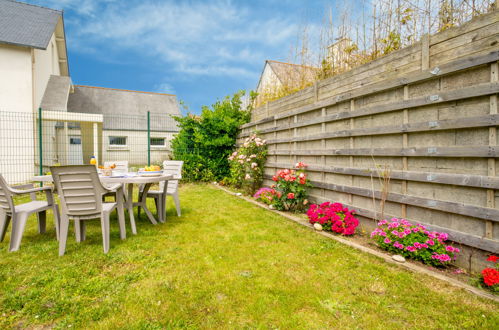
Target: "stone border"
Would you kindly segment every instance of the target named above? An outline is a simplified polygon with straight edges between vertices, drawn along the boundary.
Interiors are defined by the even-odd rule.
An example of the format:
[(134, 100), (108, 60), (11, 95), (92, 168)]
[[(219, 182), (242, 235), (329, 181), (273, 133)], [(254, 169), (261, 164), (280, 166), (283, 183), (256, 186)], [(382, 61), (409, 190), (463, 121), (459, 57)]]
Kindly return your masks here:
[(339, 236), (322, 231), (316, 231), (312, 225), (301, 219), (288, 213), (270, 209), (254, 200), (245, 196), (235, 193), (221, 186), (212, 184), (213, 186), (227, 193), (240, 198), (244, 200), (288, 219), (308, 228), (321, 235), (337, 241), (343, 244), (369, 254), (373, 255), (382, 259), (387, 262), (409, 270), (418, 273), (424, 274), (446, 282), (454, 286), (465, 290), (480, 297), (499, 302), (499, 296), (494, 295), (445, 275), (434, 272), (416, 264), (408, 262), (403, 263), (397, 262), (390, 255), (342, 238)]

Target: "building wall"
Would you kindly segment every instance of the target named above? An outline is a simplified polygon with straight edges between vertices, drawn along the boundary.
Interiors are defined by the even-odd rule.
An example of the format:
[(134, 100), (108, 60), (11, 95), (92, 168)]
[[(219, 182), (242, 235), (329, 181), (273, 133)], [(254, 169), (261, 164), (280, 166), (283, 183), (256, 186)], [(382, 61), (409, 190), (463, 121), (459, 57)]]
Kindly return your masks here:
[(60, 75), (59, 56), (58, 50), (55, 39), (55, 34), (53, 34), (46, 50), (34, 49), (34, 101), (33, 106), (35, 110), (39, 107), (46, 88), (50, 75)]
[(258, 93), (256, 100), (256, 104), (260, 105), (262, 101), (265, 97), (265, 94), (270, 93), (278, 88), (282, 85), (275, 73), (273, 71), (267, 62), (262, 73), (261, 79), (256, 92)]
[(32, 94), (31, 49), (8, 45), (0, 45), (0, 142), (0, 173), (5, 177), (8, 182), (21, 182), (29, 180), (29, 173), (33, 173), (33, 125), (32, 102)]
[(32, 112), (32, 83), (31, 60), (31, 51), (29, 48), (0, 44), (0, 111), (17, 112)]
[[(147, 165), (147, 131), (103, 130), (103, 158), (102, 163), (106, 161), (111, 161), (128, 160), (131, 167), (132, 166), (143, 166)], [(161, 163), (162, 161), (170, 159), (171, 150), (170, 143), (174, 133), (166, 132), (151, 132), (151, 138), (157, 137), (166, 139), (166, 146), (164, 147), (151, 146), (151, 163)], [(127, 137), (127, 145), (123, 147), (111, 146), (109, 143), (109, 136), (120, 136)]]

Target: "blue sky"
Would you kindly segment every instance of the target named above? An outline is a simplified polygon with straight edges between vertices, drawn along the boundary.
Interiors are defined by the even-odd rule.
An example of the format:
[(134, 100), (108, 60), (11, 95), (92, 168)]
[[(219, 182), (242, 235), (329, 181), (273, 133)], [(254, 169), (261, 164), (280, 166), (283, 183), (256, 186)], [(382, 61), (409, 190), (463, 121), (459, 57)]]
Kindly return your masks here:
[(292, 46), (298, 38), (305, 24), (311, 32), (317, 32), (327, 6), (335, 7), (349, 1), (303, 1), (283, 0), (227, 1), (111, 0), (32, 0), (28, 3), (64, 10), (66, 33), (71, 76), (75, 84), (89, 85), (136, 90), (162, 92), (175, 94), (188, 105), (191, 112), (198, 113), (202, 105), (211, 105), (218, 99), (242, 89), (249, 90), (255, 88), (265, 60), (270, 59), (285, 61), (289, 60)]

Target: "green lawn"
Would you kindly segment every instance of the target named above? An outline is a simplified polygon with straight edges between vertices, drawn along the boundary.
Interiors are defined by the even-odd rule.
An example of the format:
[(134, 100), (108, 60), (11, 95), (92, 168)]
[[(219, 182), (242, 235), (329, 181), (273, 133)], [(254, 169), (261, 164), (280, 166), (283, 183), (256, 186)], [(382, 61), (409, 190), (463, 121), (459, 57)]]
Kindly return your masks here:
[(182, 218), (176, 217), (170, 200), (167, 223), (154, 226), (142, 219), (138, 224), (138, 234), (120, 242), (117, 221), (112, 222), (111, 250), (107, 256), (103, 254), (99, 222), (93, 222), (88, 226), (87, 241), (77, 244), (73, 235), (69, 238), (65, 257), (58, 257), (54, 230), (50, 219), (48, 234), (37, 235), (35, 218), (30, 221), (19, 252), (8, 253), (9, 234), (0, 246), (0, 328), (25, 327), (154, 329), (175, 328), (289, 328), (312, 329), (335, 328), (478, 328), (491, 329), (499, 325), (498, 304), (477, 297), (430, 277), (414, 274), (323, 237), (299, 225), (210, 186), (202, 185), (186, 185), (181, 188)]

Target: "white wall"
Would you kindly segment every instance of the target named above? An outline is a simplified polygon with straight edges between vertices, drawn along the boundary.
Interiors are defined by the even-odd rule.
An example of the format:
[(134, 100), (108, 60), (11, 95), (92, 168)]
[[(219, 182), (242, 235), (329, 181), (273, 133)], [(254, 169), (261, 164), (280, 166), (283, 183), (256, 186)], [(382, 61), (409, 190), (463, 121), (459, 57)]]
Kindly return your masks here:
[(19, 112), (32, 112), (32, 92), (31, 49), (8, 45), (0, 44), (0, 111)]
[(52, 37), (46, 50), (31, 49), (31, 48), (0, 44), (0, 169), (0, 173), (6, 178), (9, 183), (19, 183), (29, 181), (35, 171), (35, 165), (37, 161), (35, 137), (36, 131), (36, 122), (33, 113), (39, 106), (49, 78), (51, 74), (60, 75), (59, 56), (54, 34)]
[(34, 54), (34, 104), (33, 102), (34, 110), (38, 108), (40, 104), (46, 88), (50, 75), (60, 75), (59, 56), (55, 39), (55, 34), (53, 34), (46, 50), (34, 49)]
[(265, 94), (272, 93), (276, 87), (280, 87), (282, 84), (268, 63), (266, 63), (256, 92), (258, 93), (256, 104), (260, 104)]
[[(147, 131), (135, 131), (103, 130), (103, 158), (102, 163), (105, 161), (111, 161), (128, 160), (131, 167), (132, 166), (143, 166), (147, 165)], [(165, 160), (169, 159), (171, 153), (170, 142), (173, 138), (174, 133), (160, 132), (151, 132), (151, 138), (158, 137), (162, 137), (166, 138), (166, 147), (161, 147), (151, 146), (151, 163), (160, 163)], [(115, 147), (109, 145), (109, 136), (127, 136), (127, 146), (123, 147)]]
[(9, 183), (14, 183), (28, 181), (34, 171), (34, 151), (33, 128), (32, 95), (31, 49), (1, 44), (0, 49), (0, 172)]

